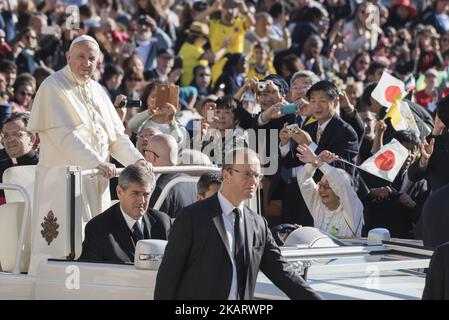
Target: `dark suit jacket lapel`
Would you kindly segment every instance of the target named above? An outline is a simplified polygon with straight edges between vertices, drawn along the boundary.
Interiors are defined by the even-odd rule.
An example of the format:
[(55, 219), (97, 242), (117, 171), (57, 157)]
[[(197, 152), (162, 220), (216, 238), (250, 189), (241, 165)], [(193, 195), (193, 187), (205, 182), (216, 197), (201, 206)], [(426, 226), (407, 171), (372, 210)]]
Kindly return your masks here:
[(309, 133), (314, 143), (315, 142), (316, 144), (316, 135), (318, 128), (318, 121), (316, 121), (303, 127), (303, 131), (304, 130)]
[[(118, 243), (122, 244), (122, 248), (125, 253), (132, 252), (134, 256), (135, 246), (131, 236), (131, 232), (122, 214), (118, 203), (113, 213), (115, 221), (114, 226), (118, 238), (117, 241)], [(132, 262), (133, 256), (131, 257), (128, 255)]]
[(254, 237), (255, 224), (254, 219), (250, 211), (245, 207), (244, 208), (245, 234), (246, 238), (245, 255), (245, 262), (247, 266), (251, 260)]
[[(153, 217), (149, 215), (149, 208), (147, 212), (143, 216), (144, 228), (145, 230), (144, 235), (145, 239), (152, 239), (152, 233), (157, 233), (157, 229), (155, 227), (153, 230), (153, 227), (157, 222)], [(157, 234), (153, 235), (156, 236), (156, 235)]]
[(210, 198), (211, 207), (210, 214), (216, 228), (225, 247), (231, 260), (232, 260), (232, 252), (229, 246), (228, 239), (227, 241), (226, 231), (222, 214), (222, 210), (218, 199), (218, 195), (216, 194)]

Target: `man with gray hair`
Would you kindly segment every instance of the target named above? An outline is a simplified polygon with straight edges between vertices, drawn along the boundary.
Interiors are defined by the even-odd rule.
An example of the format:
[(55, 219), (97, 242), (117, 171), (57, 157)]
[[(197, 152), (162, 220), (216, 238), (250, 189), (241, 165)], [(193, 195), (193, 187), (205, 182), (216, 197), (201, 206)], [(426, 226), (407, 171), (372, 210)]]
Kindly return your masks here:
[[(176, 140), (172, 136), (165, 134), (159, 134), (149, 138), (145, 151), (145, 159), (155, 167), (165, 167), (176, 166), (178, 163), (178, 146)], [(178, 210), (196, 201), (196, 197), (197, 191), (195, 182), (181, 182), (173, 185), (165, 196), (160, 209), (168, 214), (171, 218), (175, 218)], [(157, 180), (155, 189), (150, 200), (150, 207), (154, 207), (154, 206), (161, 195), (166, 188), (169, 182), (176, 178), (185, 178), (187, 179), (188, 175), (183, 173), (168, 173), (166, 174), (159, 174), (156, 178)]]
[(148, 165), (143, 157), (133, 145), (127, 135), (114, 107), (102, 86), (91, 78), (96, 68), (100, 54), (99, 45), (95, 39), (85, 34), (74, 39), (66, 56), (68, 64), (62, 69), (48, 77), (40, 86), (33, 103), (29, 124), (27, 129), (31, 132), (40, 134), (40, 160), (37, 168), (35, 189), (36, 191), (34, 208), (38, 211), (33, 214), (35, 219), (41, 220), (50, 210), (54, 211), (54, 199), (59, 190), (52, 190), (53, 184), (44, 184), (56, 167), (71, 165), (80, 167), (84, 169), (99, 169), (102, 176), (88, 177), (83, 178), (83, 195), (87, 216), (94, 216), (108, 208), (110, 204), (110, 196), (108, 188), (108, 179), (116, 175), (116, 166), (108, 161), (110, 155), (125, 166), (134, 163)]
[(171, 226), (171, 220), (165, 213), (149, 208), (149, 202), (155, 183), (155, 176), (150, 170), (142, 166), (133, 164), (125, 168), (120, 175), (116, 191), (120, 201), (88, 222), (85, 228), (85, 235), (80, 260), (88, 261), (118, 263), (123, 262), (134, 262), (135, 247), (138, 240), (149, 239), (161, 239), (166, 240)]

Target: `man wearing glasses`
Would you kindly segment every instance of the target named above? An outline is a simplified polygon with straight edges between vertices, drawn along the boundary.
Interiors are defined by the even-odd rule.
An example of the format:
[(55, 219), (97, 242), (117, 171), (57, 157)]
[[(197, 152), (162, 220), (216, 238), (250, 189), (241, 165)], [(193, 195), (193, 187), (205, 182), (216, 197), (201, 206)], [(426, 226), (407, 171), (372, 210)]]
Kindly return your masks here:
[[(157, 134), (150, 137), (147, 141), (144, 154), (145, 154), (145, 159), (155, 167), (162, 167), (176, 166), (178, 163), (178, 146), (176, 140), (171, 135), (163, 134)], [(182, 208), (195, 202), (197, 193), (196, 183), (192, 182), (184, 182), (176, 184), (170, 189), (159, 210), (168, 214), (171, 218), (175, 218), (178, 211)], [(168, 173), (155, 175), (157, 179), (155, 189), (151, 196), (149, 206), (153, 208), (166, 185), (175, 178), (180, 177), (186, 177), (186, 173)]]
[(259, 269), (279, 288), (285, 292), (291, 299), (320, 299), (321, 297), (308, 286), (297, 272), (292, 269), (281, 255), (279, 248), (274, 241), (265, 219), (244, 205), (244, 201), (253, 198), (262, 177), (260, 164), (257, 154), (249, 148), (238, 148), (226, 154), (226, 162), (222, 170), (223, 182), (220, 190), (213, 196), (184, 208), (179, 212), (170, 233), (168, 243), (157, 276), (154, 299), (197, 299), (208, 300), (219, 299), (240, 300), (253, 299)]
[[(37, 154), (33, 147), (36, 141), (36, 135), (25, 130), (29, 119), (29, 114), (25, 113), (15, 113), (4, 121), (0, 134), (1, 142), (5, 149), (0, 150), (0, 184), (2, 181), (2, 177), (5, 170), (11, 167), (19, 165), (36, 165), (39, 159)], [(0, 192), (0, 204), (5, 203), (4, 194), (2, 189)]]

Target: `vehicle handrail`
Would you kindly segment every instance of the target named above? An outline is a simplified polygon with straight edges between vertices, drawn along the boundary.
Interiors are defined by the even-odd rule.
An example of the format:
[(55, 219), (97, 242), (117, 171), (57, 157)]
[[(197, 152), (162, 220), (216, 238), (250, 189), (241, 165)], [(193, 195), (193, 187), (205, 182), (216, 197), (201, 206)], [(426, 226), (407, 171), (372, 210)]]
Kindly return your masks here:
[(199, 177), (189, 176), (181, 176), (175, 178), (168, 182), (162, 190), (154, 206), (153, 205), (153, 209), (158, 210), (159, 210), (163, 203), (168, 193), (175, 184), (185, 182), (192, 182), (197, 183), (199, 179)]
[(12, 274), (21, 274), (20, 268), (20, 264), (22, 259), (22, 252), (24, 247), (25, 239), (26, 235), (27, 237), (26, 230), (27, 226), (29, 217), (31, 217), (31, 212), (30, 197), (27, 190), (23, 187), (19, 185), (15, 184), (8, 184), (0, 183), (0, 190), (14, 190), (19, 191), (22, 195), (24, 199), (24, 213), (20, 233), (16, 255), (16, 261), (13, 269)]
[[(199, 172), (206, 173), (221, 173), (221, 168), (214, 166), (210, 166), (188, 165), (183, 165), (181, 166), (167, 166), (153, 167), (153, 173), (157, 174), (174, 173), (190, 172), (201, 173)], [(99, 169), (88, 169), (80, 171), (82, 176), (86, 176), (91, 175), (89, 176), (97, 175), (101, 173)], [(117, 176), (122, 172), (124, 168), (117, 168), (116, 171)]]

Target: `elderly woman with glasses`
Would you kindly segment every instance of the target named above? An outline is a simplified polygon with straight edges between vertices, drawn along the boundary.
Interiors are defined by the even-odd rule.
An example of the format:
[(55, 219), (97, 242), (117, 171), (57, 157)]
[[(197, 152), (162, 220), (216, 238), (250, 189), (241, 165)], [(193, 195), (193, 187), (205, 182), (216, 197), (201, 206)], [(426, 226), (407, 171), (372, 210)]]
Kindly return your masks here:
[[(319, 229), (334, 236), (346, 238), (361, 236), (362, 227), (364, 222), (363, 217), (363, 205), (352, 187), (350, 175), (342, 169), (337, 169), (328, 164), (339, 159), (336, 155), (326, 150), (322, 151), (318, 157), (307, 145), (299, 145), (297, 149), (299, 159), (306, 164), (297, 175), (298, 184), (307, 206), (314, 220), (314, 227)], [(323, 173), (323, 176), (317, 185), (313, 178), (317, 168)]]

